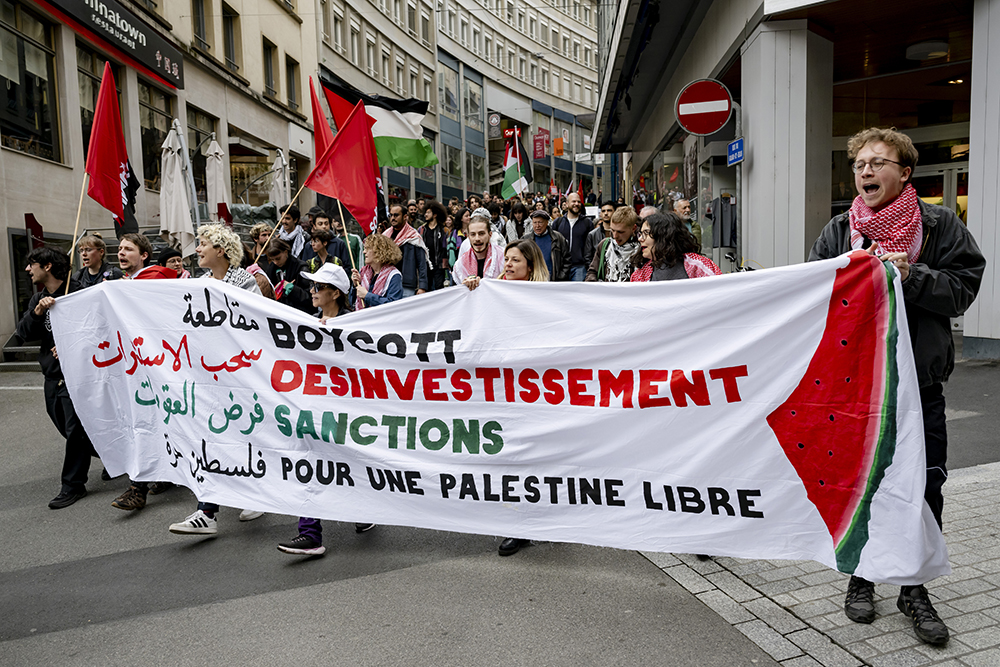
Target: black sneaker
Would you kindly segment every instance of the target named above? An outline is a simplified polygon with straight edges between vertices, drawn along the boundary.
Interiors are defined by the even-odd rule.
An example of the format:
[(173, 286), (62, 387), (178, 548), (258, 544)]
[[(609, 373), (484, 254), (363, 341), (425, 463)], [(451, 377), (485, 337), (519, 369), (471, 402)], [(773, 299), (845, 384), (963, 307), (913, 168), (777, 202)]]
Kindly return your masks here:
[(377, 525), (373, 523), (356, 523), (355, 525), (356, 533), (364, 533), (370, 531)]
[(514, 538), (505, 538), (498, 547), (498, 556), (508, 556), (517, 553), (520, 549), (529, 545), (530, 541), (526, 539)]
[(106, 469), (103, 469), (101, 473), (101, 480), (107, 482), (107, 481), (111, 481), (113, 479)]
[(86, 489), (79, 489), (81, 490), (69, 491), (63, 491), (48, 503), (48, 508), (55, 510), (65, 508), (73, 504), (87, 495)]
[(928, 644), (940, 646), (946, 644), (949, 640), (949, 631), (934, 609), (930, 601), (925, 586), (901, 587), (897, 603), (898, 609), (911, 619), (916, 636), (922, 641)]
[(276, 547), (282, 552), (297, 555), (320, 556), (326, 552), (326, 547), (305, 535), (300, 535), (290, 541), (281, 543)]
[(847, 617), (854, 622), (869, 624), (875, 620), (874, 589), (874, 583), (859, 577), (851, 576), (845, 600), (844, 608)]
[(149, 485), (148, 490), (148, 495), (156, 495), (164, 492), (174, 487), (176, 485), (172, 482), (166, 481), (157, 481)]

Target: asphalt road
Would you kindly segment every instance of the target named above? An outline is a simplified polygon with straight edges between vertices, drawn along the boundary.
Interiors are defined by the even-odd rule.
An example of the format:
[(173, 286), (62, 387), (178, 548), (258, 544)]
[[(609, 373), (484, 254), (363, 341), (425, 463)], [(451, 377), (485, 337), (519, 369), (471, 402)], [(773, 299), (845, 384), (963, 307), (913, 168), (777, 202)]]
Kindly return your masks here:
[(775, 661), (637, 552), (544, 542), (505, 559), (497, 556), (494, 538), (387, 526), (357, 536), (350, 524), (324, 522), (327, 556), (314, 560), (280, 554), (275, 544), (295, 536), (296, 518), (271, 515), (241, 525), (237, 510), (223, 508), (218, 538), (203, 539), (172, 535), (166, 528), (194, 510), (194, 496), (182, 487), (152, 498), (144, 510), (128, 514), (109, 506), (124, 487), (123, 479), (100, 482), (100, 464), (95, 460), (87, 497), (65, 510), (49, 511), (47, 501), (59, 491), (60, 441), (45, 412), (40, 375), (2, 373), (0, 384), (0, 665), (295, 665), (574, 665), (769, 665)]
[[(348, 524), (325, 522), (327, 557), (306, 560), (277, 552), (276, 544), (295, 535), (295, 518), (270, 515), (241, 525), (237, 510), (223, 509), (217, 539), (193, 539), (170, 534), (166, 527), (194, 510), (194, 497), (184, 488), (155, 496), (141, 513), (125, 513), (109, 507), (125, 481), (100, 482), (100, 464), (94, 461), (89, 496), (67, 510), (48, 511), (46, 502), (59, 491), (60, 439), (45, 413), (40, 374), (2, 373), (0, 385), (0, 665), (239, 664), (452, 665), (767, 665), (774, 660), (636, 552), (554, 543), (537, 544), (510, 558), (498, 558), (493, 538), (388, 526), (358, 536)], [(950, 469), (998, 461), (1000, 370), (995, 362), (960, 361), (947, 388)]]

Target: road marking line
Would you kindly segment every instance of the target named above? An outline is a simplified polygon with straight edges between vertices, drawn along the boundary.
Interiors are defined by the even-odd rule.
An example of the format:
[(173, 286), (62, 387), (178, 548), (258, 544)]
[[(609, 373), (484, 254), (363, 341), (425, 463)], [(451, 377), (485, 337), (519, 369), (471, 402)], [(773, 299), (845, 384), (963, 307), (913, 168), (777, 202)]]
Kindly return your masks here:
[(12, 386), (8, 387), (4, 386), (5, 387), (0, 387), (0, 390), (44, 390), (44, 387), (38, 386), (26, 386), (22, 387)]
[(972, 411), (945, 409), (946, 421), (952, 421), (972, 417), (981, 416), (981, 413)]

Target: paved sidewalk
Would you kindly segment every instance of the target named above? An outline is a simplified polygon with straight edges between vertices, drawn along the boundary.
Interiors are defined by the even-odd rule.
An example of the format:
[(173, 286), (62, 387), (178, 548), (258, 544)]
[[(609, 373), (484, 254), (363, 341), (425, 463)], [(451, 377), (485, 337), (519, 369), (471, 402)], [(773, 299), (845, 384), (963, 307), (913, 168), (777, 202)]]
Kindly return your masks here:
[(898, 586), (876, 585), (877, 620), (870, 625), (852, 623), (842, 612), (847, 576), (810, 561), (746, 560), (724, 557), (702, 562), (693, 555), (645, 553), (646, 557), (786, 667), (871, 665), (875, 667), (938, 665), (1000, 666), (1000, 513), (996, 509), (996, 490), (1000, 482), (1000, 462), (951, 471), (945, 487), (944, 531), (954, 574), (931, 582), (928, 587), (935, 607), (952, 632), (949, 645), (940, 649), (923, 644), (915, 636), (909, 619), (895, 608)]

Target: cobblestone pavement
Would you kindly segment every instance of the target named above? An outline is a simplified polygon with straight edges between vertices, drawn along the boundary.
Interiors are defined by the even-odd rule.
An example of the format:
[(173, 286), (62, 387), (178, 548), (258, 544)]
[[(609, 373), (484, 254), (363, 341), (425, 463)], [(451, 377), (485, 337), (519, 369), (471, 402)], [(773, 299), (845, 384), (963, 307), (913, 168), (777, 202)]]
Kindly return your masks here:
[(722, 557), (700, 562), (694, 555), (643, 553), (646, 557), (786, 667), (870, 665), (874, 667), (937, 665), (1000, 666), (1000, 512), (996, 508), (996, 489), (1000, 481), (1000, 462), (951, 471), (945, 488), (944, 532), (954, 573), (927, 584), (933, 604), (951, 632), (951, 640), (943, 649), (926, 645), (917, 640), (909, 619), (895, 608), (898, 587), (881, 584), (876, 586), (877, 619), (871, 625), (855, 624), (844, 616), (843, 603), (848, 577), (812, 561), (751, 560)]

